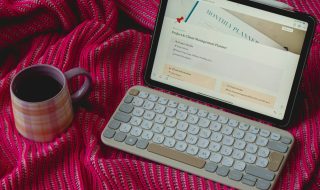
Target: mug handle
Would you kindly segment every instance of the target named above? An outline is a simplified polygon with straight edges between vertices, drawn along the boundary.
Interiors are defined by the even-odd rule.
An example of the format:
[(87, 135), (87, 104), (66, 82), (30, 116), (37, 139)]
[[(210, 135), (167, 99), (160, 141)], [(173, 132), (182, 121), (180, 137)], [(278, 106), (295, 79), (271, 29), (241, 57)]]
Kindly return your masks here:
[(72, 102), (75, 103), (79, 102), (86, 94), (89, 90), (91, 86), (92, 82), (92, 78), (90, 74), (85, 70), (81, 68), (74, 68), (64, 73), (65, 76), (68, 82), (71, 78), (72, 78), (79, 75), (84, 75), (86, 78), (83, 84), (80, 88), (80, 89), (75, 92), (71, 95)]

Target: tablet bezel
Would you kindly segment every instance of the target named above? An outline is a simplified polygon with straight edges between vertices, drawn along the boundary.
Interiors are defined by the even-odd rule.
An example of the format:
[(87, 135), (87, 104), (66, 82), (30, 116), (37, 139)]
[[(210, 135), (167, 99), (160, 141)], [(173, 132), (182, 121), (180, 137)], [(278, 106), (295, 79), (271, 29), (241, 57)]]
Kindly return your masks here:
[(168, 0), (162, 0), (159, 6), (159, 10), (153, 35), (150, 52), (147, 64), (144, 78), (145, 82), (148, 86), (155, 87), (171, 91), (183, 96), (208, 103), (214, 106), (217, 106), (223, 109), (225, 109), (253, 119), (259, 120), (270, 123), (278, 127), (285, 127), (289, 124), (291, 117), (295, 101), (298, 91), (299, 86), (302, 76), (303, 70), (306, 64), (308, 55), (310, 51), (312, 40), (315, 30), (316, 22), (315, 18), (307, 14), (291, 11), (280, 9), (250, 1), (232, 0), (228, 1), (234, 2), (251, 7), (274, 13), (296, 19), (307, 22), (309, 26), (307, 31), (297, 69), (295, 75), (289, 98), (287, 106), (285, 113), (284, 118), (281, 120), (265, 115), (243, 108), (229, 104), (204, 96), (188, 91), (166, 84), (156, 81), (151, 79), (151, 75), (158, 44), (163, 22)]

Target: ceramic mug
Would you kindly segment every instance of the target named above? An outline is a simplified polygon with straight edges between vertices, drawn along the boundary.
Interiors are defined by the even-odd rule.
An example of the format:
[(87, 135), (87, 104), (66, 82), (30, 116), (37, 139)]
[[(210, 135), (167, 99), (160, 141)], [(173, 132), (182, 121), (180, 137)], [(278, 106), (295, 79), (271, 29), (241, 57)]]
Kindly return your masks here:
[[(18, 73), (11, 82), (10, 89), (14, 119), (17, 130), (23, 136), (31, 140), (42, 142), (47, 142), (52, 140), (59, 134), (71, 125), (74, 116), (73, 111), (72, 104), (81, 100), (89, 91), (92, 81), (90, 74), (82, 68), (75, 68), (64, 73), (54, 66), (42, 64), (28, 67)], [(84, 83), (77, 92), (71, 95), (70, 94), (68, 86), (68, 80), (79, 75), (84, 75), (85, 79)]]

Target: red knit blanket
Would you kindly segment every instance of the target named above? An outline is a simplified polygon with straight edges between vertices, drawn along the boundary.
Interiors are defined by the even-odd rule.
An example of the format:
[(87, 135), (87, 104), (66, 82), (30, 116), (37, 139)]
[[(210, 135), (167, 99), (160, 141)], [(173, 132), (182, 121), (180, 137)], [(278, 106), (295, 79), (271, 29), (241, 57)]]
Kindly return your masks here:
[[(143, 74), (150, 46), (151, 32), (153, 28), (159, 0), (53, 0), (0, 0), (0, 158), (0, 189), (228, 189), (229, 187), (114, 149), (103, 145), (100, 140), (101, 132), (126, 91), (130, 87), (138, 84), (143, 85)], [(17, 131), (14, 124), (9, 93), (9, 85), (14, 75), (23, 68), (35, 64), (49, 63), (65, 71), (75, 67), (82, 67), (90, 72), (94, 80), (94, 86), (87, 101), (75, 107), (75, 118), (71, 127), (53, 141), (49, 143), (36, 143), (23, 138)], [(320, 189), (319, 143), (320, 139), (320, 28), (318, 28), (314, 41), (311, 53), (301, 86), (293, 121), (288, 130), (296, 137), (296, 143), (294, 149), (277, 185), (277, 189)], [(320, 2), (316, 0), (285, 0), (296, 9), (315, 15), (320, 21)], [(77, 87), (82, 80), (73, 80), (72, 86)]]

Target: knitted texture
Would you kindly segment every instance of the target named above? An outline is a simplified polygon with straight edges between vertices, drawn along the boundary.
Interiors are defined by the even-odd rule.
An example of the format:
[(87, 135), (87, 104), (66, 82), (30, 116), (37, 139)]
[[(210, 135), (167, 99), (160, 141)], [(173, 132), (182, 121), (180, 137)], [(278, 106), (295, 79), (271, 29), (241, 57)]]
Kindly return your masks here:
[[(128, 88), (134, 85), (143, 85), (143, 74), (149, 51), (151, 39), (151, 34), (156, 16), (159, 0), (57, 0), (53, 1), (45, 0), (0, 0), (0, 161), (0, 189), (229, 189), (229, 187), (129, 154), (103, 145), (100, 139), (101, 133)], [(71, 127), (53, 141), (48, 143), (36, 143), (23, 138), (17, 131), (14, 124), (9, 91), (9, 86), (12, 79), (20, 70), (31, 65), (44, 63), (53, 65), (64, 71), (77, 67), (81, 67), (89, 71), (93, 77), (94, 85), (86, 101), (75, 107), (75, 117)], [(294, 148), (277, 184), (276, 189), (320, 189), (319, 143), (320, 137), (320, 28), (318, 27), (302, 83), (292, 123), (288, 129), (297, 140)], [(320, 2), (316, 0), (284, 0), (290, 5), (301, 11), (307, 12), (315, 16), (320, 20)], [(72, 89), (79, 87), (83, 81), (81, 77), (76, 80), (72, 80)]]

